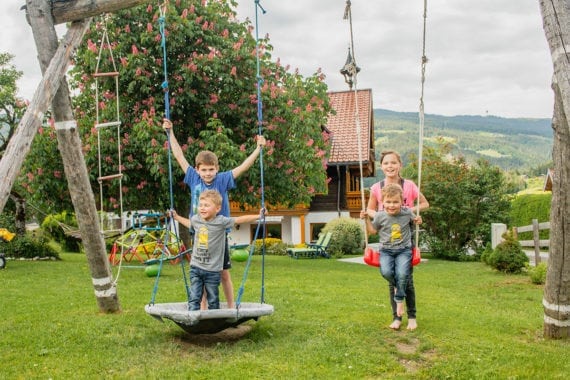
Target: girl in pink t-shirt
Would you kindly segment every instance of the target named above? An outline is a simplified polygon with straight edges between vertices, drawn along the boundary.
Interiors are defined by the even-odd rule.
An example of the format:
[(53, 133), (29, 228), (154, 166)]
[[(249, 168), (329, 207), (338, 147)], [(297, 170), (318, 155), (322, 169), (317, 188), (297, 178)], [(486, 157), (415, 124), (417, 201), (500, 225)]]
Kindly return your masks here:
[[(412, 181), (401, 178), (399, 170), (403, 167), (400, 155), (395, 151), (383, 151), (380, 160), (381, 168), (386, 178), (370, 187), (370, 197), (368, 202), (367, 209), (373, 211), (377, 211), (382, 209), (382, 189), (386, 184), (395, 183), (400, 185), (403, 189), (404, 205), (408, 207), (413, 207), (415, 212), (417, 211), (416, 199), (419, 199), (419, 210), (425, 210), (430, 206), (424, 195), (420, 193), (416, 184)], [(407, 329), (414, 330), (417, 328), (416, 315), (415, 292), (413, 281), (413, 271), (410, 276), (406, 292), (406, 304), (408, 319)], [(396, 330), (400, 328), (402, 321), (402, 317), (397, 315), (396, 309), (396, 305), (393, 298), (394, 290), (393, 286), (389, 286), (389, 291), (393, 314), (393, 320), (389, 327)]]

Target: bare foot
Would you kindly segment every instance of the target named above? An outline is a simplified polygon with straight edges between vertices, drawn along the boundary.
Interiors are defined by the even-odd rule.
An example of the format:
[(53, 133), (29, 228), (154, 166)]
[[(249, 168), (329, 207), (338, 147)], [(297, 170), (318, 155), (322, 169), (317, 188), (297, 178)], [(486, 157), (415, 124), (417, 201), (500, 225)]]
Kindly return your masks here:
[(416, 319), (408, 319), (407, 330), (413, 331), (414, 330), (417, 328), (417, 324)]
[(395, 319), (390, 325), (389, 327), (394, 330), (399, 330), (402, 322), (400, 321), (402, 320)]
[(397, 305), (396, 314), (399, 318), (400, 317), (402, 316), (404, 311), (404, 307), (403, 302), (397, 302), (396, 305)]

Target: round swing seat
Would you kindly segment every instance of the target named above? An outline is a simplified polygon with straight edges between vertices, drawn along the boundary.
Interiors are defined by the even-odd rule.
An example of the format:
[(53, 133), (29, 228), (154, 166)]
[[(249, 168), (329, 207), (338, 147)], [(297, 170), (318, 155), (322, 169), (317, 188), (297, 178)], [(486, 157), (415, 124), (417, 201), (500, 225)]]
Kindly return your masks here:
[(226, 302), (220, 302), (220, 309), (191, 311), (188, 310), (188, 303), (184, 302), (177, 303), (149, 304), (145, 306), (145, 311), (151, 316), (161, 321), (165, 318), (171, 320), (188, 333), (193, 334), (209, 334), (216, 333), (231, 327), (235, 327), (242, 323), (252, 319), (257, 320), (262, 316), (271, 315), (275, 311), (272, 305), (256, 303), (241, 303), (239, 309), (234, 308), (228, 309)]

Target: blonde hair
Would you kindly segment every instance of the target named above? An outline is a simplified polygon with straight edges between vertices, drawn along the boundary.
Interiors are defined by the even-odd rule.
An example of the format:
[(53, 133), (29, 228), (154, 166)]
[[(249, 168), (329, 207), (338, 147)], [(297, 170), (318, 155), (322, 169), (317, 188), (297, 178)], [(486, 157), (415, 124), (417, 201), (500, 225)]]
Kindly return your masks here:
[(206, 150), (202, 151), (201, 151), (196, 155), (195, 160), (195, 164), (196, 168), (199, 168), (201, 164), (202, 165), (212, 165), (218, 168), (219, 164), (217, 155), (213, 152)]
[(216, 206), (221, 206), (222, 204), (222, 197), (220, 193), (216, 190), (212, 190), (210, 189), (204, 191), (200, 193), (199, 199), (202, 200), (209, 200)]
[(401, 186), (399, 184), (391, 183), (392, 184), (387, 184), (382, 190), (383, 199), (399, 197), (403, 203), (403, 190)]

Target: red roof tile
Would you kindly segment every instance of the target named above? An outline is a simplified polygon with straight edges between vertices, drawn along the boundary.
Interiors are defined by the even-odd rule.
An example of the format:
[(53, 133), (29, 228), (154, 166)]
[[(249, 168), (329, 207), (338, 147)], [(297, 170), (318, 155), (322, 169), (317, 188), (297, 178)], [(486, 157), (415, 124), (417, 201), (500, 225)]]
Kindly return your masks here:
[[(337, 113), (328, 117), (327, 127), (332, 133), (332, 144), (329, 164), (347, 164), (374, 161), (373, 152), (373, 114), (372, 93), (371, 89), (357, 90), (357, 98), (354, 90), (328, 93), (331, 106)], [(361, 155), (359, 152), (359, 134), (360, 136), (360, 141)], [(356, 118), (357, 110), (359, 123), (357, 125)]]

